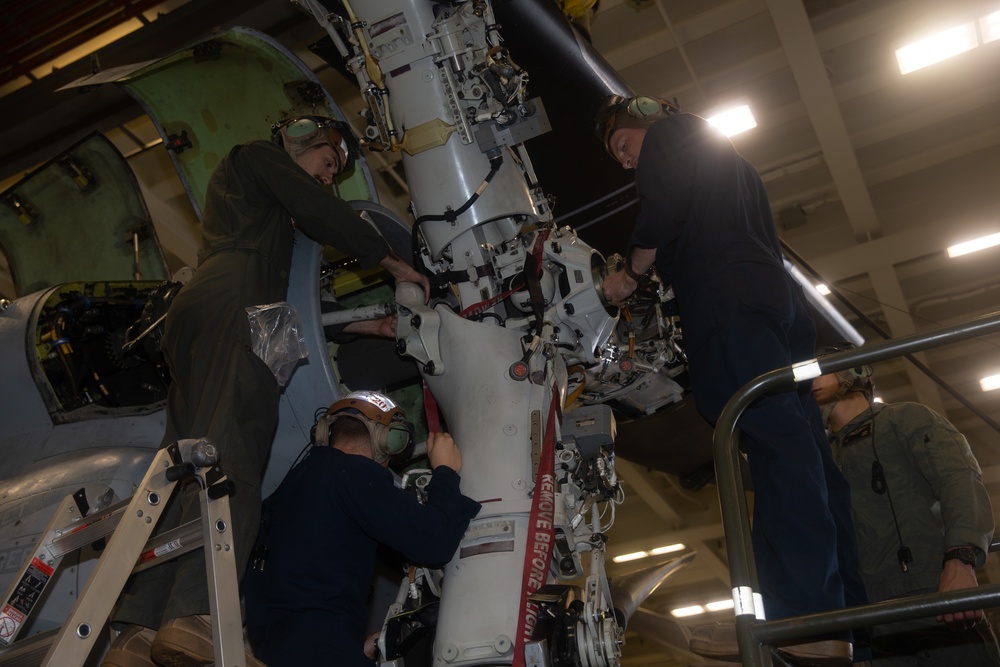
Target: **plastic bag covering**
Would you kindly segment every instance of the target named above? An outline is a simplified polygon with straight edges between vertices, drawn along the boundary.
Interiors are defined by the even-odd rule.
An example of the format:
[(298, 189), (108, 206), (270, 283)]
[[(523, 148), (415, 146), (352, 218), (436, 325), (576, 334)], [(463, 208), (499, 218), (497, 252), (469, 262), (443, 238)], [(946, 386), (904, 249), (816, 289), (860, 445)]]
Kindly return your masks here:
[(254, 353), (266, 363), (274, 375), (279, 387), (286, 385), (299, 361), (308, 356), (307, 346), (302, 334), (298, 315), (294, 306), (286, 301), (246, 308), (251, 329), (252, 347)]

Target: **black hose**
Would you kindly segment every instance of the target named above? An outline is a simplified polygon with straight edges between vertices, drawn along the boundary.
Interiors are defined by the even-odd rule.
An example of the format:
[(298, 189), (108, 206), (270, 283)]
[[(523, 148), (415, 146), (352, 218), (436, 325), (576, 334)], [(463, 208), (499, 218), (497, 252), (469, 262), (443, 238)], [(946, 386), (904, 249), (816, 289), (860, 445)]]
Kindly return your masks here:
[(446, 211), (442, 214), (430, 214), (421, 216), (415, 220), (411, 232), (411, 249), (414, 268), (427, 272), (420, 260), (419, 250), (418, 233), (421, 224), (426, 221), (444, 221), (453, 222), (473, 205), (497, 174), (503, 162), (502, 154), (498, 153), (490, 160), (490, 171), (469, 199), (458, 209)]

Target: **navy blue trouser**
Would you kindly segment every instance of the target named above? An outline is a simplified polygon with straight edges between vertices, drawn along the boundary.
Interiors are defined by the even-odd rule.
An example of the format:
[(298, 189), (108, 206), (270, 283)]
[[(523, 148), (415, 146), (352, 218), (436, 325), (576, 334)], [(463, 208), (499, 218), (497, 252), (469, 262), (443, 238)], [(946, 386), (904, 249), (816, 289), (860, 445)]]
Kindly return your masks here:
[[(753, 545), (766, 616), (775, 619), (863, 604), (867, 600), (858, 571), (856, 538), (851, 517), (849, 485), (832, 460), (817, 404), (806, 384), (797, 391), (762, 397), (749, 407), (739, 420), (754, 487)], [(681, 314), (696, 406), (702, 416), (714, 425), (728, 401), (736, 391), (758, 375), (815, 356), (815, 328), (806, 308), (801, 290), (781, 268), (762, 263), (743, 262), (720, 266), (702, 281), (689, 280), (685, 283), (698, 286), (696, 294), (681, 303)]]

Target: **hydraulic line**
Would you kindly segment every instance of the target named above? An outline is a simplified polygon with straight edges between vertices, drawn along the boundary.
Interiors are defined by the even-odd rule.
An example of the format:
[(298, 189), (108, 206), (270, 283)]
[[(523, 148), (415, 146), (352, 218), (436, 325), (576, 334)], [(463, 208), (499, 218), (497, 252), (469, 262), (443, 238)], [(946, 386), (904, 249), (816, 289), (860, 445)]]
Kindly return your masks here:
[(426, 221), (443, 221), (454, 222), (461, 215), (470, 208), (486, 189), (497, 174), (503, 162), (502, 154), (498, 153), (490, 159), (490, 170), (482, 182), (466, 202), (456, 210), (449, 210), (442, 214), (430, 214), (418, 217), (413, 224), (411, 232), (412, 265), (419, 268), (424, 266), (420, 260), (418, 235), (420, 226)]

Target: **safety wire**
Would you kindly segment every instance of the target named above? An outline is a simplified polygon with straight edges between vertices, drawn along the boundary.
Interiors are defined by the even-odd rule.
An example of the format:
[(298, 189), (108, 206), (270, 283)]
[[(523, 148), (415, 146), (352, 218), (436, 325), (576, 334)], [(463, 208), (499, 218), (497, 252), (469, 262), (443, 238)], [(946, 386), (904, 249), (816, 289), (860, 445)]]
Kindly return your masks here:
[(600, 518), (603, 522), (605, 515), (610, 512), (611, 517), (609, 522), (605, 525), (602, 523), (603, 530), (606, 531), (611, 529), (615, 523), (616, 515), (616, 504), (614, 499), (609, 499), (604, 505), (604, 506), (600, 511)]

